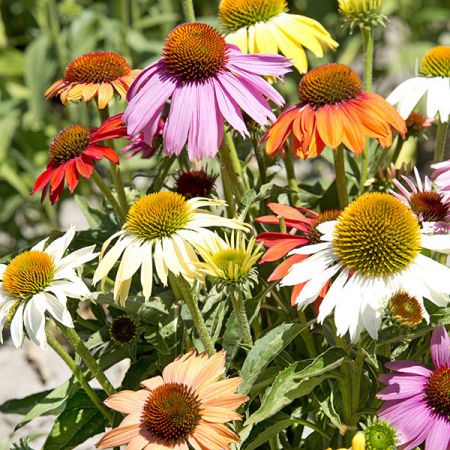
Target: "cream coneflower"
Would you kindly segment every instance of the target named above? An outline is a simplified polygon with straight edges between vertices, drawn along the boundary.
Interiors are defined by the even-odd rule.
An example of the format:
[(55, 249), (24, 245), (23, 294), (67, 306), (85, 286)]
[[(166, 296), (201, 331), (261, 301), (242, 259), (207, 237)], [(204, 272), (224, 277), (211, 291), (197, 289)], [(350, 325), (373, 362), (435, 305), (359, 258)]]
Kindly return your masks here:
[[(101, 258), (93, 280), (94, 284), (108, 275), (114, 264), (121, 258), (121, 262), (115, 279), (114, 298), (121, 303), (125, 302), (129, 291), (132, 277), (141, 266), (141, 283), (144, 297), (148, 299), (151, 295), (154, 267), (161, 282), (166, 286), (169, 272), (176, 276), (180, 275), (191, 284), (198, 275), (197, 270), (194, 266), (198, 261), (196, 250), (215, 235), (208, 227), (216, 226), (247, 231), (247, 226), (238, 220), (223, 218), (201, 209), (206, 206), (224, 206), (225, 202), (218, 200), (195, 198), (188, 200), (180, 194), (172, 192), (158, 192), (142, 197), (131, 206), (122, 230), (111, 236), (102, 247)], [(118, 238), (109, 251), (105, 253), (112, 240)]]
[(397, 129), (404, 137), (406, 130), (405, 123), (394, 108), (376, 93), (363, 92), (361, 80), (354, 70), (345, 65), (332, 63), (323, 65), (309, 71), (299, 82), (299, 104), (286, 109), (261, 139), (266, 142), (266, 153), (271, 156), (284, 152), (284, 144), (290, 135), (293, 152), (302, 159), (317, 157), (326, 146), (335, 149), (342, 144), (358, 156), (364, 150), (367, 137), (376, 138), (383, 147), (392, 146), (392, 131)]
[(292, 60), (295, 66), (300, 73), (306, 72), (308, 68), (307, 58), (304, 48), (308, 49), (317, 57), (322, 57), (326, 48), (334, 49), (339, 45), (331, 37), (327, 31), (318, 21), (301, 15), (289, 14), (286, 0), (221, 0), (219, 7), (219, 17), (226, 32), (226, 41), (239, 47), (243, 53), (276, 53), (280, 52)]
[(205, 353), (198, 355), (193, 350), (169, 364), (164, 370), (163, 374), (141, 382), (143, 389), (136, 391), (122, 391), (108, 398), (105, 402), (110, 408), (127, 415), (118, 427), (106, 433), (97, 444), (97, 448), (109, 448), (127, 444), (127, 449), (138, 450), (146, 449), (163, 450), (188, 450), (190, 446), (196, 450), (222, 450), (229, 449), (229, 444), (239, 442), (238, 436), (224, 424), (233, 420), (240, 420), (242, 416), (234, 411), (247, 400), (246, 396), (234, 393), (242, 380), (238, 377), (222, 380), (225, 370), (225, 352), (221, 351), (209, 358)]
[(65, 105), (70, 101), (75, 101), (82, 100), (87, 102), (98, 96), (98, 107), (101, 109), (105, 108), (113, 97), (116, 91), (124, 100), (129, 88), (141, 70), (133, 70), (124, 57), (114, 52), (104, 51), (94, 51), (77, 57), (70, 62), (67, 67), (64, 74), (64, 78), (53, 83), (45, 92), (46, 98), (51, 98), (59, 95), (62, 103)]
[(339, 12), (345, 17), (345, 21), (349, 24), (351, 32), (357, 26), (361, 28), (370, 29), (378, 25), (384, 25), (387, 19), (382, 13), (383, 0), (338, 0), (339, 8)]
[(25, 251), (11, 260), (9, 264), (0, 264), (0, 342), (2, 338), (1, 333), (6, 320), (11, 320), (10, 330), (12, 341), (16, 347), (20, 347), (24, 337), (24, 326), (29, 338), (41, 347), (46, 348), (45, 321), (46, 310), (56, 320), (68, 327), (73, 327), (71, 316), (66, 306), (67, 297), (79, 299), (90, 296), (90, 292), (75, 270), (79, 266), (95, 258), (97, 254), (93, 253), (94, 245), (77, 250), (65, 256), (64, 255), (74, 236), (75, 228), (70, 228), (63, 236), (56, 239), (47, 246), (47, 239), (40, 242), (29, 251)]
[(402, 83), (387, 97), (387, 101), (396, 106), (401, 116), (406, 119), (411, 113), (422, 97), (427, 96), (426, 107), (426, 113), (429, 118), (433, 118), (439, 113), (440, 122), (447, 122), (450, 112), (450, 46), (437, 46), (427, 52), (420, 65), (419, 72), (419, 76), (407, 80)]
[(360, 197), (346, 207), (336, 220), (323, 223), (317, 227), (323, 235), (319, 244), (304, 246), (291, 252), (291, 254), (307, 255), (305, 259), (291, 267), (289, 273), (282, 279), (282, 285), (294, 285), (305, 283), (297, 298), (297, 303), (303, 307), (314, 301), (321, 290), (329, 281), (333, 280), (319, 308), (318, 322), (322, 322), (334, 310), (334, 317), (338, 334), (342, 336), (348, 331), (352, 340), (356, 340), (364, 328), (376, 340), (381, 323), (381, 316), (393, 294), (402, 290), (413, 296), (423, 305), (423, 297), (440, 306), (445, 306), (449, 303), (450, 285), (450, 269), (420, 253), (423, 248), (448, 254), (450, 247), (450, 235), (427, 235), (422, 233), (418, 220), (410, 209), (394, 196), (382, 193), (370, 193)]

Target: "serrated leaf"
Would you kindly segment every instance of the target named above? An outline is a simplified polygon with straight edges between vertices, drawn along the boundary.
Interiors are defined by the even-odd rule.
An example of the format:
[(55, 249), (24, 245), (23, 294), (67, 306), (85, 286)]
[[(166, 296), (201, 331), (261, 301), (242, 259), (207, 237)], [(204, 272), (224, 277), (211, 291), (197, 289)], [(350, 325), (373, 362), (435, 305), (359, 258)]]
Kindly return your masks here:
[(246, 425), (255, 424), (267, 419), (277, 413), (285, 406), (289, 404), (294, 400), (308, 394), (328, 376), (322, 375), (341, 365), (346, 355), (344, 351), (338, 348), (330, 348), (311, 362), (305, 366), (297, 363), (292, 364), (278, 374), (271, 386), (267, 389), (261, 402), (260, 408), (247, 419)]
[(256, 436), (252, 441), (252, 435), (249, 436), (250, 442), (244, 444), (243, 449), (246, 450), (253, 450), (259, 448), (263, 444), (291, 425), (297, 421), (291, 419), (287, 419), (278, 421), (272, 425), (264, 427), (263, 431), (254, 433)]
[[(79, 390), (72, 395), (68, 401), (64, 410), (56, 419), (42, 450), (70, 450), (83, 443), (89, 438), (105, 430), (107, 424), (106, 420), (83, 390)], [(98, 396), (102, 396), (103, 391), (97, 391)]]
[(257, 340), (247, 356), (242, 367), (240, 376), (244, 379), (239, 389), (240, 393), (247, 393), (251, 388), (260, 374), (275, 357), (299, 334), (306, 328), (316, 321), (314, 320), (305, 324), (285, 323), (273, 329), (261, 338)]

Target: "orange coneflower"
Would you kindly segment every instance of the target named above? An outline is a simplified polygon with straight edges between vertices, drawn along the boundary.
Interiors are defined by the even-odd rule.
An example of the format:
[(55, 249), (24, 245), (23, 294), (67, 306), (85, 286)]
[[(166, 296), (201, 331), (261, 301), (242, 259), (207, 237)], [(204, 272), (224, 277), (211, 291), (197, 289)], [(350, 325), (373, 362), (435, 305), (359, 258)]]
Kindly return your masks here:
[(166, 366), (161, 376), (157, 376), (140, 383), (145, 388), (138, 391), (122, 391), (108, 398), (105, 402), (110, 408), (127, 415), (118, 427), (106, 433), (97, 444), (97, 448), (109, 448), (127, 444), (127, 448), (135, 450), (147, 449), (170, 450), (188, 450), (188, 444), (196, 450), (222, 450), (229, 449), (229, 444), (239, 442), (238, 436), (224, 424), (230, 421), (240, 419), (241, 415), (234, 410), (247, 400), (247, 396), (235, 394), (235, 390), (242, 381), (239, 377), (219, 380), (224, 375), (225, 359), (225, 352), (221, 351), (209, 358), (205, 353), (198, 355), (193, 350)]
[(107, 51), (95, 51), (78, 56), (69, 63), (64, 74), (64, 78), (55, 82), (45, 91), (45, 97), (50, 98), (60, 95), (61, 102), (65, 105), (70, 101), (82, 100), (87, 102), (98, 96), (98, 106), (101, 110), (106, 107), (116, 91), (122, 98), (126, 97), (127, 91), (141, 70), (133, 70), (124, 57), (116, 53)]
[(290, 134), (293, 152), (302, 159), (317, 157), (326, 146), (335, 149), (342, 144), (357, 155), (364, 151), (366, 137), (376, 138), (384, 148), (392, 145), (392, 130), (396, 129), (404, 136), (406, 129), (405, 123), (396, 110), (378, 94), (363, 92), (361, 79), (350, 67), (340, 64), (326, 64), (309, 71), (299, 82), (299, 104), (286, 109), (263, 137), (262, 141), (267, 141), (266, 151), (270, 156), (283, 151), (283, 147)]

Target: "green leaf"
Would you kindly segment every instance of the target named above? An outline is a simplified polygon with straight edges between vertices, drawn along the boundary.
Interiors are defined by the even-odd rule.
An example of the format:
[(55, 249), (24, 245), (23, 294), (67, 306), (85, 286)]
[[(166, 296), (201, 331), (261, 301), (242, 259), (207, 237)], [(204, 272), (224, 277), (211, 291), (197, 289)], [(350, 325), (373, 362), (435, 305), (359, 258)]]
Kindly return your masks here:
[(257, 340), (244, 361), (240, 375), (244, 379), (239, 389), (240, 393), (247, 393), (251, 388), (257, 379), (259, 375), (276, 356), (299, 334), (306, 328), (316, 321), (314, 320), (305, 324), (285, 323), (273, 329), (261, 338)]
[(346, 355), (344, 351), (338, 348), (330, 348), (307, 365), (295, 363), (289, 366), (278, 374), (271, 386), (267, 389), (262, 400), (260, 408), (247, 419), (246, 425), (258, 423), (272, 416), (294, 400), (308, 394), (327, 377), (322, 375), (341, 365)]
[[(78, 390), (67, 402), (65, 409), (57, 418), (43, 447), (43, 450), (70, 450), (78, 445), (83, 443), (89, 438), (105, 430), (107, 424), (105, 418), (98, 410), (87, 395), (83, 390)], [(97, 391), (100, 397), (104, 391)]]
[[(255, 430), (255, 433), (252, 433), (250, 437), (250, 442), (245, 444), (244, 445), (243, 449), (248, 450), (253, 450), (259, 448), (266, 442), (297, 421), (290, 419), (286, 419), (284, 420), (280, 420), (269, 426), (264, 426), (263, 431)], [(257, 436), (253, 440), (252, 439), (253, 436)]]
[(34, 419), (43, 415), (53, 414), (57, 414), (61, 412), (68, 398), (73, 391), (79, 388), (79, 385), (73, 379), (69, 379), (64, 383), (51, 391), (30, 409), (23, 419), (16, 425), (15, 430), (18, 430)]
[(138, 388), (140, 384), (140, 382), (148, 378), (154, 372), (156, 368), (155, 361), (155, 356), (146, 356), (142, 357), (135, 363), (131, 364), (123, 379), (121, 389), (127, 389), (134, 390)]
[(5, 77), (22, 76), (24, 68), (23, 55), (21, 51), (12, 48), (10, 49), (4, 49), (0, 50), (0, 77)]
[(35, 393), (20, 399), (12, 399), (7, 401), (0, 405), (0, 412), (4, 414), (19, 414), (24, 415), (28, 413), (35, 405), (39, 403), (51, 392), (51, 390), (47, 390), (41, 392)]

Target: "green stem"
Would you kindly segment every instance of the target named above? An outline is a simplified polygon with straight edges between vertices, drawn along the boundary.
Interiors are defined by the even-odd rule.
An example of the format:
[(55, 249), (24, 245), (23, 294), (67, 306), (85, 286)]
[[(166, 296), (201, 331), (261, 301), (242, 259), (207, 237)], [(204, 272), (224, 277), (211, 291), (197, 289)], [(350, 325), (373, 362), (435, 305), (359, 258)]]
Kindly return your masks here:
[(444, 157), (444, 153), (449, 122), (443, 122), (439, 121), (437, 127), (436, 140), (434, 156), (434, 163), (438, 163), (443, 161)]
[[(314, 340), (309, 328), (305, 328), (305, 329), (301, 334), (301, 335), (304, 340), (306, 347), (307, 352), (309, 357), (311, 358), (315, 358), (317, 356), (317, 352)], [(298, 309), (298, 313), (299, 321), (302, 324), (306, 324), (307, 320), (304, 311)]]
[(231, 160), (232, 166), (240, 182), (240, 187), (248, 190), (249, 188), (248, 181), (244, 175), (237, 151), (231, 131), (225, 131), (224, 136), (225, 142), (228, 149), (229, 155)]
[(194, 8), (193, 5), (193, 0), (182, 0), (182, 4), (185, 17), (186, 21), (192, 23), (196, 21)]
[(300, 206), (301, 204), (300, 198), (301, 198), (300, 194), (300, 190), (298, 184), (295, 174), (292, 155), (289, 149), (286, 147), (284, 162), (285, 160), (285, 165), (288, 182), (288, 185), (292, 192), (289, 196), (290, 201), (291, 205), (296, 206)]
[(253, 341), (247, 316), (245, 308), (244, 300), (242, 294), (237, 289), (233, 289), (231, 293), (231, 297), (237, 320), (243, 342), (245, 346), (251, 349), (253, 345)]
[(236, 217), (237, 213), (236, 206), (233, 194), (231, 190), (230, 184), (228, 180), (228, 174), (224, 165), (222, 161), (220, 167), (221, 172), (221, 176), (224, 193), (225, 198), (227, 203), (227, 213), (230, 218)]
[(266, 170), (267, 172), (265, 157), (265, 155), (258, 143), (257, 139), (252, 139), (253, 143), (253, 146), (258, 166), (260, 176), (260, 180), (261, 184), (263, 184), (267, 183), (267, 175)]
[(374, 48), (374, 44), (373, 33), (372, 29), (361, 28), (361, 32), (363, 41), (364, 53), (364, 89), (366, 92), (370, 92), (372, 88), (373, 68)]
[(211, 356), (216, 353), (213, 343), (196, 300), (192, 294), (192, 289), (183, 278), (174, 276), (173, 274), (169, 273), (169, 281), (176, 297), (182, 298), (188, 306), (193, 322), (202, 343), (209, 356)]
[(103, 179), (95, 169), (94, 170), (91, 177), (108, 202), (110, 203), (119, 219), (124, 222), (126, 217), (123, 213), (122, 209), (121, 209), (119, 204), (109, 188)]
[(391, 162), (395, 165), (396, 164), (401, 152), (403, 145), (404, 142), (400, 135), (398, 135), (396, 139), (395, 147), (394, 148), (392, 154)]
[(97, 380), (108, 396), (113, 395), (116, 391), (104, 374), (103, 370), (100, 367), (97, 362), (73, 328), (66, 327), (58, 322), (55, 322), (61, 330), (65, 337), (84, 362), (93, 375)]
[(113, 423), (113, 415), (104, 405), (93, 388), (89, 384), (82, 372), (73, 359), (51, 333), (47, 331), (47, 341), (49, 344), (58, 355), (66, 364), (80, 384), (81, 386), (93, 403), (105, 417), (112, 426)]
[[(114, 163), (110, 162), (110, 168), (113, 181), (118, 195), (119, 203), (124, 215), (126, 216), (129, 208), (127, 200), (122, 177), (119, 165)], [(109, 118), (109, 109), (108, 105), (102, 109), (98, 108), (98, 110), (101, 122), (103, 122)], [(109, 147), (115, 149), (114, 141), (110, 140), (105, 141)]]
[(158, 173), (153, 182), (148, 192), (159, 192), (163, 186), (165, 180), (169, 171), (173, 164), (177, 159), (175, 155), (165, 157), (159, 168)]
[(341, 145), (340, 147), (333, 151), (333, 155), (336, 177), (336, 185), (339, 204), (339, 208), (343, 209), (347, 206), (348, 202), (347, 184), (346, 180), (345, 167), (344, 151)]
[(355, 419), (356, 414), (360, 407), (359, 402), (360, 396), (361, 382), (363, 375), (363, 371), (364, 353), (361, 347), (359, 345), (358, 348), (354, 368), (352, 372), (353, 379), (352, 386), (352, 414), (353, 422), (355, 423), (359, 422), (357, 418)]
[(228, 181), (230, 184), (231, 188), (234, 192), (235, 197), (237, 202), (240, 202), (243, 192), (242, 188), (237, 175), (234, 168), (231, 156), (229, 150), (228, 146), (223, 142), (219, 149), (219, 153), (221, 161), (221, 163), (224, 167), (225, 173), (228, 177)]

